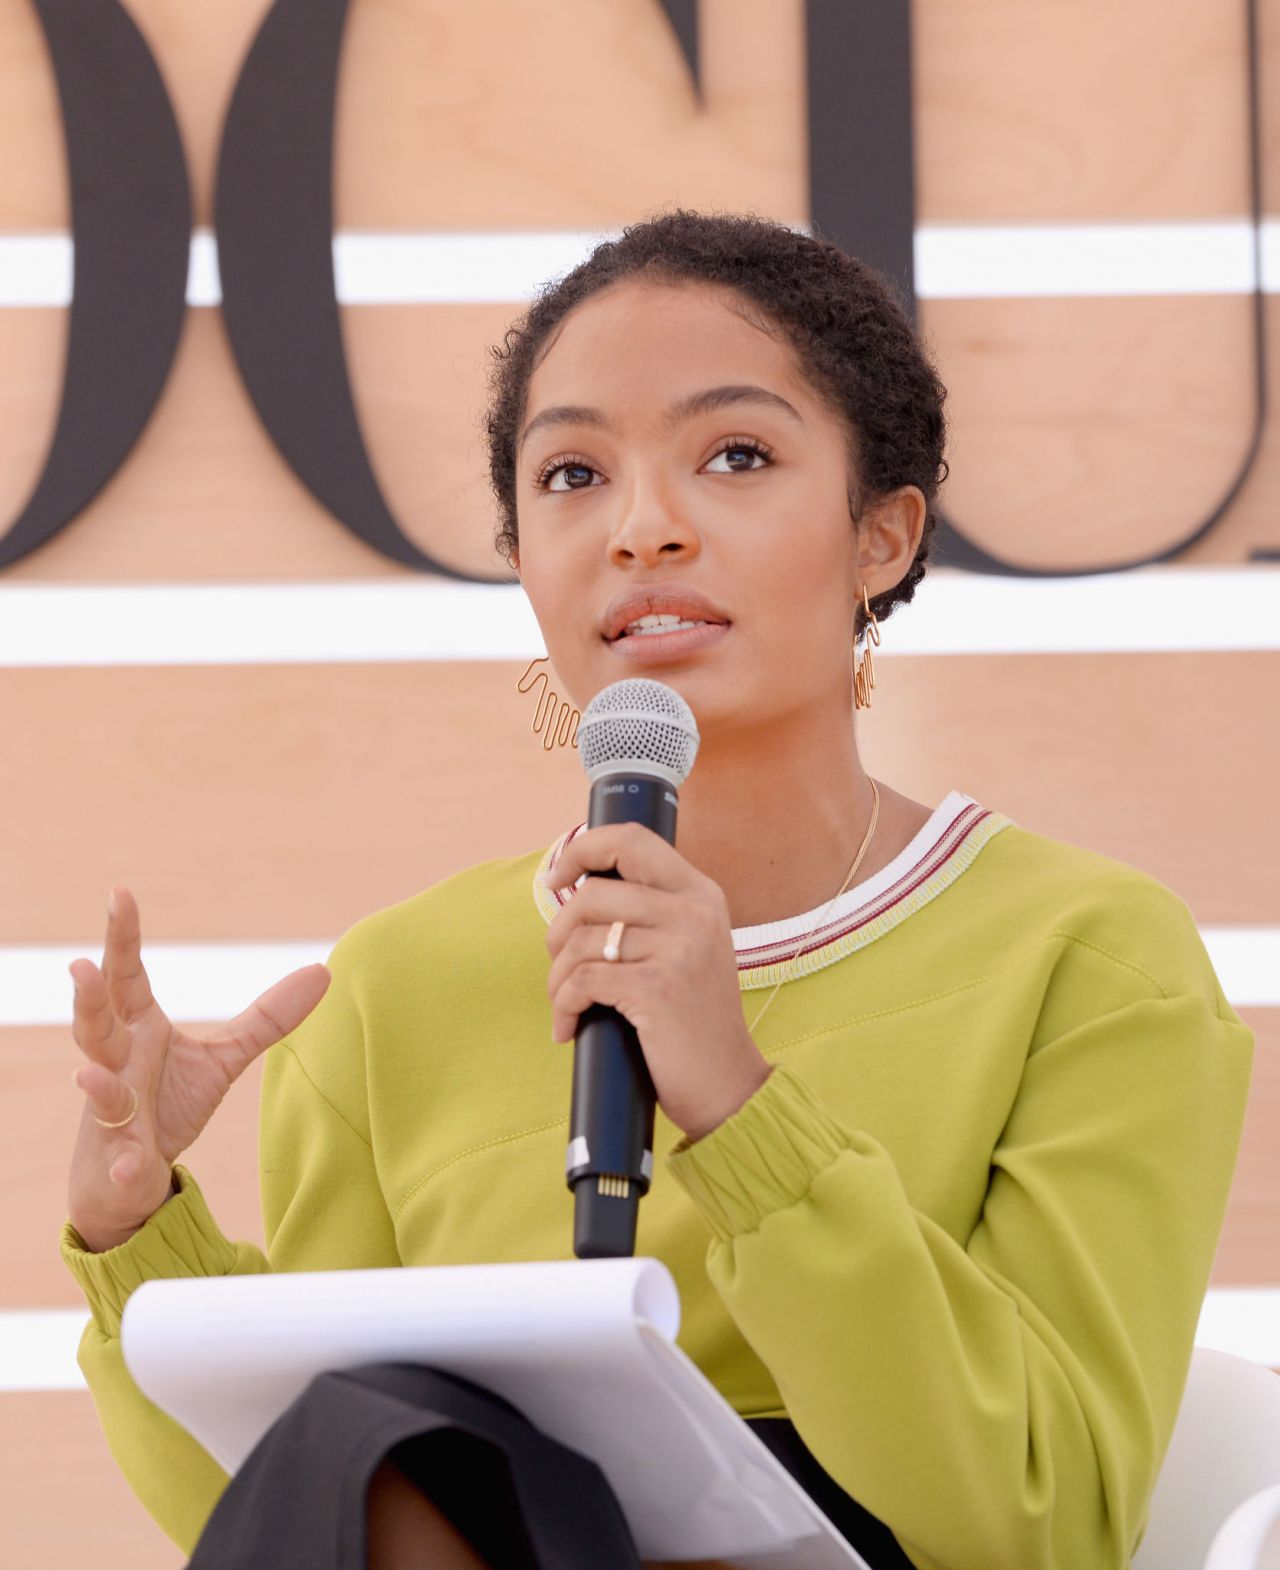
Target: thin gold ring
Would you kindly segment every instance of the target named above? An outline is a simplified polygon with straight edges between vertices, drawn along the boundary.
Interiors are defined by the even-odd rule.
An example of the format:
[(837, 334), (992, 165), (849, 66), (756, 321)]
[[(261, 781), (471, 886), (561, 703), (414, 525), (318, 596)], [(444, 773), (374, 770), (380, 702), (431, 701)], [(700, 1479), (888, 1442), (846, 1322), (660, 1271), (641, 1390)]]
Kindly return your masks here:
[(625, 925), (624, 921), (615, 921), (609, 929), (603, 949), (603, 959), (608, 962), (616, 962), (620, 960), (620, 946)]
[(139, 1099), (136, 1087), (131, 1086), (134, 1102), (131, 1112), (127, 1117), (117, 1122), (107, 1122), (99, 1118), (95, 1114), (91, 1114), (95, 1122), (99, 1123), (103, 1128), (119, 1128), (130, 1122), (136, 1114), (139, 1108)]

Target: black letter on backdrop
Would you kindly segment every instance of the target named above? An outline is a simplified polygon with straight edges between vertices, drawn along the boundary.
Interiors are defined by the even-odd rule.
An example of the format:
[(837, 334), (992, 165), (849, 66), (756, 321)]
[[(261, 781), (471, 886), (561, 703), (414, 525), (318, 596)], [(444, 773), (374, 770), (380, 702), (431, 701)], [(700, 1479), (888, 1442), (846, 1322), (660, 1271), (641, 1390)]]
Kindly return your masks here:
[[(915, 217), (911, 0), (856, 5), (844, 0), (807, 0), (806, 25), (811, 224), (816, 232), (893, 276), (903, 287), (916, 314), (913, 256)], [(1042, 578), (1115, 572), (1172, 560), (1205, 537), (1228, 510), (1252, 467), (1262, 441), (1266, 407), (1264, 300), (1260, 282), (1254, 298), (1255, 378), (1254, 427), (1242, 464), (1212, 513), (1175, 544), (1142, 558), (1094, 567), (1038, 568), (1012, 563), (978, 546), (940, 514), (930, 556), (940, 565), (995, 575)], [(1258, 169), (1256, 16), (1250, 4), (1249, 70), (1255, 232), (1260, 221), (1261, 203)], [(1257, 550), (1252, 559), (1276, 559), (1277, 552)]]
[(343, 525), (384, 555), (409, 567), (475, 581), (488, 581), (441, 564), (406, 537), (381, 491), (365, 446), (352, 393), (342, 337), (332, 257), (333, 201), (332, 151), (336, 86), (348, 0), (276, 0), (246, 56), (228, 112), (219, 157), (215, 206), (223, 314), (235, 358), (262, 421), (282, 455), (315, 496)]
[[(295, 472), (336, 519), (383, 555), (419, 570), (475, 579), (438, 562), (406, 537), (381, 492), (362, 437), (343, 347), (332, 260), (332, 147), (336, 85), (348, 0), (276, 0), (246, 58), (230, 105), (219, 158), (216, 211), (224, 317), (238, 367), (266, 429)], [(0, 543), (0, 570), (48, 541), (93, 499), (135, 445), (168, 378), (185, 310), (191, 200), (177, 124), (155, 60), (120, 0), (33, 0), (53, 61), (63, 113), (72, 196), (75, 278), (61, 406), (45, 468), (25, 508)], [(910, 0), (861, 7), (844, 0), (806, 0), (811, 223), (817, 232), (898, 279), (915, 312), (913, 252), (915, 222)], [(1175, 546), (1138, 560), (1092, 568), (1041, 569), (1010, 563), (980, 548), (941, 517), (932, 556), (943, 565), (1009, 576), (1046, 577), (1117, 571), (1172, 559), (1208, 534), (1233, 501), (1260, 448), (1266, 399), (1261, 286), (1253, 299), (1257, 345), (1254, 431), (1242, 466), (1213, 514)], [(681, 47), (699, 99), (698, 0), (659, 0)], [(1254, 216), (1259, 214), (1256, 13), (1249, 4)]]
[(63, 381), (55, 429), (42, 472), (27, 503), (0, 542), (0, 570), (14, 563), (53, 537), (95, 498), (134, 447), (156, 405), (174, 359), (184, 317), (192, 214), (189, 187), (176, 117), (150, 49), (119, 0), (32, 0), (51, 55), (61, 104), (71, 199), (74, 276)]
[(676, 37), (691, 77), (697, 99), (701, 103), (702, 97), (699, 44), (699, 0), (660, 0), (670, 25)]

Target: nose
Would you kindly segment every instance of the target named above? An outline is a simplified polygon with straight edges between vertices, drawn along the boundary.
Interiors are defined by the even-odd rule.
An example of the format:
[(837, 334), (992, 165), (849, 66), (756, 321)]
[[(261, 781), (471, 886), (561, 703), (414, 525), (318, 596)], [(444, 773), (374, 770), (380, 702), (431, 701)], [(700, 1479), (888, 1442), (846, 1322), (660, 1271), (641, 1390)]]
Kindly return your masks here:
[(615, 565), (639, 564), (647, 566), (696, 556), (700, 549), (700, 538), (696, 528), (683, 510), (652, 487), (636, 484), (631, 487), (624, 512), (609, 536), (608, 548), (610, 561)]

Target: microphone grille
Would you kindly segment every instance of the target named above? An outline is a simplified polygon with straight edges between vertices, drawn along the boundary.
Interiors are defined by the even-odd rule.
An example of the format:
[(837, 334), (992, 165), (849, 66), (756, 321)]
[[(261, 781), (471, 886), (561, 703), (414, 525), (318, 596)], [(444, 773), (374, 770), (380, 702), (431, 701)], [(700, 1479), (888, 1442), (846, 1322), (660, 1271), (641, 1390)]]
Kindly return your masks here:
[(624, 772), (629, 767), (660, 776), (678, 788), (692, 769), (700, 740), (693, 713), (683, 698), (668, 685), (646, 678), (627, 678), (602, 689), (588, 704), (579, 727), (578, 744), (584, 767), (592, 782), (603, 773)]

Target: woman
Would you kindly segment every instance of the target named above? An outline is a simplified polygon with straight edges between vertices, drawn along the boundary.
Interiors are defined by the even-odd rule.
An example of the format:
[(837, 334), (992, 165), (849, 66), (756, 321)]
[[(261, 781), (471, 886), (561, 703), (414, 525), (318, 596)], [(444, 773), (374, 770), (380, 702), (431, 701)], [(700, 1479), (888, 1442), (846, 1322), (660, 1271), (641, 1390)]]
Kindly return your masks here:
[[(1118, 1570), (1129, 1563), (1178, 1406), (1239, 1140), (1253, 1037), (1224, 997), (1186, 904), (1141, 870), (1028, 831), (957, 790), (931, 806), (868, 777), (857, 749), (851, 651), (921, 580), (944, 461), (943, 389), (886, 281), (831, 245), (762, 220), (676, 212), (634, 227), (541, 295), (496, 351), (488, 432), (502, 543), (529, 596), (556, 669), (578, 705), (619, 676), (649, 674), (676, 687), (697, 715), (702, 748), (681, 796), (678, 847), (632, 827), (568, 831), (549, 850), (478, 866), (355, 926), (329, 960), (284, 978), (211, 1042), (175, 1033), (148, 992), (133, 900), (117, 889), (103, 967), (74, 962), (85, 1118), (74, 1157), (64, 1255), (94, 1309), (79, 1355), (119, 1464), (174, 1539), (190, 1546), (226, 1481), (203, 1451), (139, 1397), (119, 1358), (119, 1310), (132, 1287), (154, 1275), (569, 1257), (572, 1206), (562, 1178), (572, 1034), (588, 1003), (613, 1004), (634, 1022), (659, 1095), (658, 1171), (641, 1209), (637, 1251), (666, 1261), (682, 1293), (682, 1345), (744, 1417), (790, 1421), (830, 1492), (866, 1511), (869, 1562), (960, 1570)], [(172, 1166), (247, 1061), (283, 1037), (263, 1066), (262, 1179), (268, 1254), (223, 1238), (187, 1169)], [(409, 1520), (394, 1467), (373, 1490), (373, 1519)]]

